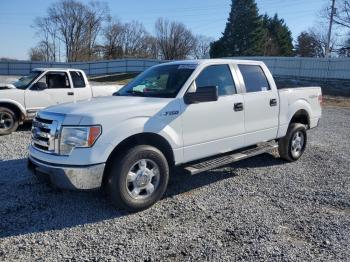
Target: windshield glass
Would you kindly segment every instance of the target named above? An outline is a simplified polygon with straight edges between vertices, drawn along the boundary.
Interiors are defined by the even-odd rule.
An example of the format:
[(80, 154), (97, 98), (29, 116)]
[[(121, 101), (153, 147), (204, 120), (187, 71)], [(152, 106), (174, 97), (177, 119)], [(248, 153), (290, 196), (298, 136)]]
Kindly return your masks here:
[(195, 64), (182, 65), (176, 64), (178, 65), (165, 65), (161, 66), (153, 67), (147, 70), (141, 74), (128, 84), (119, 91), (114, 94), (116, 96), (136, 96), (149, 97), (170, 98), (174, 98), (182, 87), (189, 77), (193, 72), (196, 66)]
[(37, 77), (43, 72), (41, 71), (34, 71), (29, 74), (30, 75), (24, 76), (22, 77), (12, 84), (17, 88), (20, 89), (26, 89), (36, 78)]

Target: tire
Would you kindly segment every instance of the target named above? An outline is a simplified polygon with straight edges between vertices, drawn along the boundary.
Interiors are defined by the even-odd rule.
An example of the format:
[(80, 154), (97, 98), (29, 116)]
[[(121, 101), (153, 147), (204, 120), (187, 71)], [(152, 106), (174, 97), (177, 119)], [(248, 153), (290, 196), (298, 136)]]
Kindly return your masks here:
[(4, 107), (0, 107), (0, 135), (6, 135), (10, 134), (15, 131), (16, 131), (19, 125), (19, 121), (18, 116), (14, 111), (8, 108)]
[(124, 154), (119, 154), (113, 162), (109, 171), (107, 179), (107, 190), (113, 205), (131, 212), (137, 212), (149, 208), (159, 200), (160, 200), (166, 190), (169, 178), (169, 167), (166, 159), (162, 152), (154, 147), (146, 145), (140, 145), (132, 148)]
[(279, 140), (279, 154), (281, 158), (287, 161), (292, 162), (297, 160), (301, 157), (304, 152), (307, 142), (307, 134), (305, 125), (298, 123), (292, 123), (289, 127), (286, 136), (280, 139)]

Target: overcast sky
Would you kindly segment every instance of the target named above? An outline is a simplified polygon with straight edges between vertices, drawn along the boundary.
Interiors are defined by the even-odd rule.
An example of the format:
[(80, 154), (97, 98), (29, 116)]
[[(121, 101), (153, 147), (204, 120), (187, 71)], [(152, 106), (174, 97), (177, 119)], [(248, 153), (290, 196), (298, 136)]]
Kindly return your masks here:
[[(196, 34), (201, 34), (210, 36), (216, 39), (220, 37), (225, 25), (230, 9), (231, 0), (119, 0), (107, 0), (111, 11), (111, 15), (117, 17), (124, 22), (133, 20), (137, 20), (143, 23), (148, 31), (153, 33), (154, 22), (159, 17), (164, 17), (180, 21), (184, 23)], [(34, 18), (40, 16), (44, 16), (49, 5), (55, 2), (55, 0), (0, 0), (0, 57), (14, 58), (19, 59), (28, 59), (28, 50), (36, 44), (40, 40), (35, 36), (35, 31), (32, 27)], [(267, 13), (272, 16), (276, 11), (280, 17), (284, 19), (291, 30), (295, 39), (300, 32), (316, 25), (319, 10), (328, 4), (330, 4), (330, 0), (256, 0), (261, 13)], [(81, 2), (90, 2), (85, 0)]]

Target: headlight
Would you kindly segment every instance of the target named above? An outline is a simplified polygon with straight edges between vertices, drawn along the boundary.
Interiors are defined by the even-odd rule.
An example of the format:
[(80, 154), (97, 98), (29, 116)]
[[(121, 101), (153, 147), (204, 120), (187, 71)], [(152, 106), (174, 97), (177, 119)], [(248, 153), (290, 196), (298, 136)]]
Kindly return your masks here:
[(101, 133), (101, 126), (89, 126), (85, 127), (63, 127), (61, 131), (60, 142), (60, 155), (69, 155), (74, 148), (84, 148), (91, 147), (97, 140)]

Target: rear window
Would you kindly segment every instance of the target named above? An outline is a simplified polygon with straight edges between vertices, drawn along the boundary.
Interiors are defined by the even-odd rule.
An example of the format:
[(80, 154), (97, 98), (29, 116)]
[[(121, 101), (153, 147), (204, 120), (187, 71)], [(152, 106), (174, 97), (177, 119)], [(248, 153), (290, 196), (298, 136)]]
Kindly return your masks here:
[(243, 77), (247, 93), (254, 92), (267, 91), (271, 89), (267, 79), (263, 70), (260, 66), (254, 65), (238, 65), (239, 68)]
[(82, 73), (77, 71), (71, 71), (70, 73), (71, 75), (74, 87), (75, 88), (84, 88), (86, 86), (85, 83), (84, 78)]

